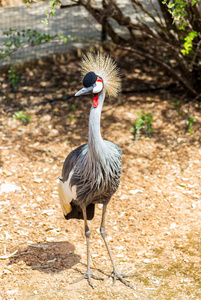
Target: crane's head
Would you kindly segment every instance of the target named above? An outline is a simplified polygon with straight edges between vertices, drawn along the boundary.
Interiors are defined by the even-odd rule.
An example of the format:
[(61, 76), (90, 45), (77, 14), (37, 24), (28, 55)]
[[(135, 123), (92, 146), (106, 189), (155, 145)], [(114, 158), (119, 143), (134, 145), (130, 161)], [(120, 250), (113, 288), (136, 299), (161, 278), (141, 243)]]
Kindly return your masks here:
[(74, 95), (77, 96), (89, 94), (96, 94), (100, 93), (103, 89), (104, 86), (102, 78), (97, 75), (93, 72), (91, 71), (86, 74), (83, 79), (83, 85), (85, 86)]
[(83, 83), (84, 87), (74, 95), (78, 96), (92, 93), (96, 95), (100, 93), (104, 88), (108, 94), (115, 97), (120, 90), (121, 86), (121, 82), (120, 78), (119, 71), (115, 62), (112, 58), (102, 53), (95, 54), (90, 52), (83, 56), (81, 65), (81, 69), (83, 77)]

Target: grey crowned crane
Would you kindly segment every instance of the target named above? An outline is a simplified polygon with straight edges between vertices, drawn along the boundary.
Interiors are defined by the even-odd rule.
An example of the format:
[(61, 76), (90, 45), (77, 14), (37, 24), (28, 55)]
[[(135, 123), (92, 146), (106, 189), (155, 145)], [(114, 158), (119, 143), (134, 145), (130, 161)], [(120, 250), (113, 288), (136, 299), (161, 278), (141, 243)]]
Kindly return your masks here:
[(100, 53), (96, 55), (92, 53), (88, 53), (82, 60), (83, 88), (74, 95), (79, 96), (89, 94), (93, 94), (93, 102), (91, 108), (89, 120), (89, 128), (88, 143), (80, 146), (71, 152), (66, 158), (63, 166), (62, 175), (59, 179), (59, 191), (60, 203), (66, 220), (74, 218), (79, 219), (84, 219), (85, 233), (87, 245), (87, 269), (86, 273), (72, 283), (77, 282), (84, 278), (86, 278), (91, 286), (94, 287), (91, 278), (98, 279), (104, 279), (94, 276), (90, 268), (90, 248), (89, 244), (90, 232), (87, 220), (93, 219), (94, 215), (94, 210), (95, 204), (99, 203), (103, 204), (102, 217), (100, 231), (106, 246), (113, 268), (112, 277), (113, 275), (113, 285), (117, 278), (126, 285), (132, 287), (134, 287), (122, 277), (131, 276), (129, 275), (121, 274), (116, 267), (106, 238), (105, 225), (106, 208), (112, 196), (116, 191), (120, 182), (122, 154), (121, 148), (117, 145), (109, 141), (103, 140), (100, 131), (100, 121), (102, 108), (106, 92), (115, 97), (120, 89), (120, 82), (119, 71), (115, 63), (110, 57)]

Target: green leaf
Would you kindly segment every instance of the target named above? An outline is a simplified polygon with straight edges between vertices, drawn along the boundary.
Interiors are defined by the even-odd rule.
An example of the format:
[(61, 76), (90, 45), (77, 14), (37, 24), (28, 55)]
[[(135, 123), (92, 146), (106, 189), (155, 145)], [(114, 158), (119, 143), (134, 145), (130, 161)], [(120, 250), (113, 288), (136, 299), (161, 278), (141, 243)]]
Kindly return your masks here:
[(43, 19), (41, 22), (45, 24), (48, 24), (48, 20), (47, 19)]
[(189, 54), (189, 53), (192, 49), (193, 47), (193, 43), (192, 43), (194, 39), (194, 38), (198, 36), (198, 32), (197, 31), (193, 31), (189, 33), (184, 39), (185, 41), (183, 47), (185, 48), (181, 49), (181, 53), (184, 55)]

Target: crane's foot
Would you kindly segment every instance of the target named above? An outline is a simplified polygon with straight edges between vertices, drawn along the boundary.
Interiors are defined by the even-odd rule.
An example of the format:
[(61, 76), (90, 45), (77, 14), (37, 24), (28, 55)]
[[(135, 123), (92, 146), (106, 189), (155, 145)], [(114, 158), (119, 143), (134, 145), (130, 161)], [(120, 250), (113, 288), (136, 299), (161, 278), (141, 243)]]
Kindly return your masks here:
[(88, 271), (77, 279), (69, 283), (72, 284), (76, 283), (82, 280), (83, 279), (87, 279), (89, 284), (93, 289), (94, 287), (94, 286), (91, 280), (91, 278), (98, 280), (104, 280), (104, 278), (96, 276), (90, 271), (92, 270), (90, 270)]
[(135, 287), (126, 280), (123, 278), (127, 277), (131, 277), (138, 276), (138, 274), (124, 274), (120, 273), (117, 269), (115, 269), (111, 272), (110, 277), (113, 277), (113, 282), (112, 287), (116, 282), (116, 280), (119, 280), (124, 284), (129, 287), (133, 289), (135, 289)]

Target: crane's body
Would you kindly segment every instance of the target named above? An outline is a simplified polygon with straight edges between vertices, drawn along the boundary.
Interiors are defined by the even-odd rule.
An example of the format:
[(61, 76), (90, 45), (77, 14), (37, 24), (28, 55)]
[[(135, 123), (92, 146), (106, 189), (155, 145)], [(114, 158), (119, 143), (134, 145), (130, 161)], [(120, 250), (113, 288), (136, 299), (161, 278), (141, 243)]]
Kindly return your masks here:
[[(72, 151), (66, 159), (64, 165), (62, 173), (62, 177), (60, 177), (60, 189), (63, 190), (64, 196), (62, 204), (64, 214), (66, 219), (74, 218), (83, 219), (81, 207), (83, 203), (87, 210), (87, 219), (90, 220), (94, 217), (94, 205), (97, 203), (108, 203), (111, 197), (116, 191), (119, 184), (121, 172), (121, 149), (116, 145), (107, 141), (104, 141), (104, 153), (106, 157), (103, 162), (100, 156), (97, 155), (96, 162), (91, 161), (91, 154), (89, 150), (88, 144), (85, 144)], [(84, 171), (90, 167), (94, 171), (83, 175)], [(110, 172), (106, 175), (106, 171), (109, 166)], [(111, 165), (109, 163), (111, 156), (113, 161)], [(113, 169), (113, 163), (118, 168)]]
[(89, 139), (88, 143), (81, 146), (72, 151), (67, 157), (63, 165), (62, 176), (60, 179), (60, 190), (63, 191), (64, 196), (61, 204), (64, 214), (67, 219), (74, 218), (83, 218), (81, 209), (82, 205), (86, 206), (87, 212), (87, 219), (92, 219), (94, 212), (94, 204), (99, 203), (108, 203), (111, 197), (116, 191), (119, 184), (121, 173), (121, 158), (122, 152), (119, 146), (111, 142), (103, 140), (100, 131), (100, 118), (103, 101), (102, 95), (99, 95), (99, 104), (96, 109), (92, 104), (89, 120)]
[[(91, 271), (90, 266), (89, 241), (90, 233), (87, 222), (87, 220), (91, 220), (94, 216), (94, 207), (96, 203), (103, 203), (103, 208), (101, 226), (100, 230), (108, 251), (113, 267), (113, 272), (114, 280), (119, 279), (125, 284), (132, 287), (128, 282), (123, 279), (123, 274), (119, 273), (114, 263), (106, 237), (105, 228), (105, 214), (107, 205), (113, 195), (116, 191), (120, 182), (122, 153), (121, 148), (117, 145), (109, 141), (103, 140), (101, 135), (100, 126), (101, 113), (106, 91), (110, 94), (116, 94), (119, 88), (120, 83), (116, 66), (110, 58), (99, 53), (96, 57), (90, 54), (83, 59), (83, 73), (84, 77), (83, 82), (84, 87), (74, 95), (77, 96), (93, 93), (93, 101), (90, 113), (89, 122), (89, 130), (88, 143), (80, 146), (71, 152), (67, 157), (63, 166), (62, 175), (59, 180), (59, 190), (60, 202), (65, 218), (68, 219), (74, 218), (79, 219), (84, 219), (85, 225), (85, 234), (87, 241), (87, 272), (76, 281), (86, 277), (93, 288), (91, 278), (102, 279), (94, 276)], [(95, 68), (96, 73), (92, 72)]]

